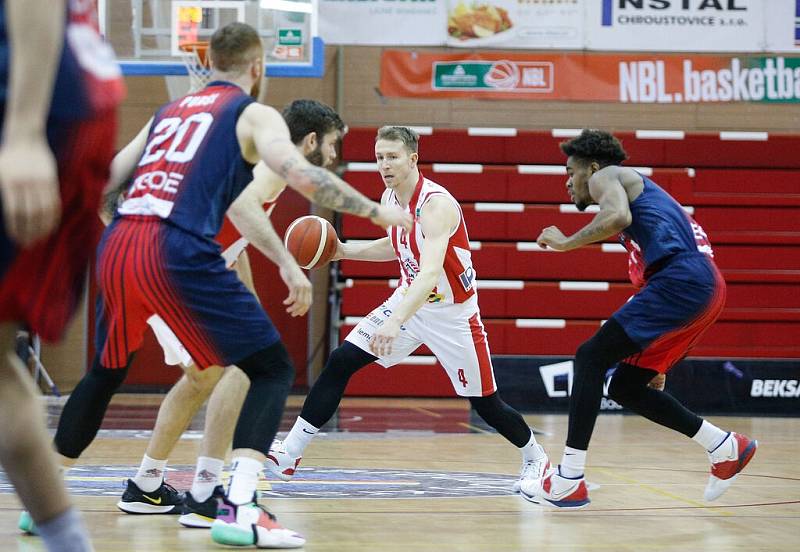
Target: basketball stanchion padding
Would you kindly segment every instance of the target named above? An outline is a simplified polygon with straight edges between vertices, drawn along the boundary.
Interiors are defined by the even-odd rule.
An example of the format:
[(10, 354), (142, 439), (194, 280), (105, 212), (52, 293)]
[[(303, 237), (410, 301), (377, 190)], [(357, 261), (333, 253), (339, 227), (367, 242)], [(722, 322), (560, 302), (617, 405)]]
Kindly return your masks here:
[(337, 234), (330, 222), (318, 216), (308, 215), (299, 218), (293, 221), (286, 230), (284, 241), (286, 248), (294, 257), (300, 266), (305, 269), (314, 269), (328, 264), (336, 253), (338, 240)]

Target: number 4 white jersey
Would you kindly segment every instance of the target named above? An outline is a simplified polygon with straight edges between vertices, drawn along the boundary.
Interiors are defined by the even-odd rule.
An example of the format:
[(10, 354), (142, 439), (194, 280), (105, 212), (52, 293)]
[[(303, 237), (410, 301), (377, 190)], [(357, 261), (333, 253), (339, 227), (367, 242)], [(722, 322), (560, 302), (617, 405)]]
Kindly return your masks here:
[[(456, 199), (442, 186), (424, 177), (421, 174), (409, 203), (407, 210), (412, 215), (414, 222), (410, 233), (401, 227), (388, 227), (387, 232), (401, 267), (400, 287), (408, 287), (416, 276), (420, 269), (420, 251), (425, 239), (419, 220), (422, 207), (433, 197), (445, 197), (455, 205), (459, 214), (459, 223), (450, 236), (444, 260), (444, 270), (427, 303), (459, 304), (463, 303), (476, 295), (476, 274), (472, 264), (468, 235), (462, 211)], [(386, 189), (381, 200), (383, 204), (401, 206), (394, 191)]]

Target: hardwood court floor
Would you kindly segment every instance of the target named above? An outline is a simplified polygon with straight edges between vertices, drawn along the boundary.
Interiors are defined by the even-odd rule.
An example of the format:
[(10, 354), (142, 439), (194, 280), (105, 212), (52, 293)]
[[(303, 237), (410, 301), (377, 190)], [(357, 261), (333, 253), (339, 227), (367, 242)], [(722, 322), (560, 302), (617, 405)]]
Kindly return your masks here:
[[(800, 537), (800, 418), (710, 418), (714, 423), (759, 438), (760, 447), (753, 461), (725, 496), (711, 506), (701, 499), (709, 468), (705, 455), (695, 443), (635, 416), (605, 415), (599, 417), (589, 456), (588, 478), (602, 487), (591, 493), (592, 505), (577, 513), (545, 510), (509, 493), (510, 484), (519, 468), (519, 454), (497, 435), (487, 433), (469, 416), (464, 400), (355, 400), (345, 401), (337, 423), (346, 432), (330, 432), (311, 443), (295, 480), (285, 484), (274, 481), (262, 499), (284, 524), (306, 535), (308, 551), (539, 551), (649, 551), (654, 550), (797, 551)], [(82, 470), (68, 474), (68, 482), (89, 524), (97, 551), (123, 551), (221, 550), (204, 530), (180, 529), (174, 516), (129, 516), (116, 510), (123, 477), (135, 471), (146, 444), (144, 432), (105, 433), (86, 453)], [(19, 503), (6, 487), (0, 488), (0, 551), (44, 551), (38, 538), (22, 536), (16, 530)], [(527, 422), (547, 433), (538, 437), (555, 462), (560, 458), (566, 429), (566, 416), (530, 415)], [(109, 419), (133, 430), (127, 411), (135, 413), (139, 427), (150, 427), (155, 400), (128, 396), (117, 401)], [(187, 435), (169, 462), (178, 468), (168, 477), (180, 488), (188, 488), (198, 435)], [(293, 398), (284, 425), (294, 420), (299, 402)]]

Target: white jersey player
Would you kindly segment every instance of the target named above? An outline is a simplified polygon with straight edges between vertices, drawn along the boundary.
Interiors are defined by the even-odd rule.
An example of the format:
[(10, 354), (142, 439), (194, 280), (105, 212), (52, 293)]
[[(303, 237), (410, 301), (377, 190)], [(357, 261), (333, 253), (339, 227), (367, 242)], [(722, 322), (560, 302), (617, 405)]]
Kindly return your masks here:
[(284, 442), (275, 441), (267, 459), (267, 466), (277, 477), (286, 480), (293, 475), (306, 445), (335, 412), (350, 378), (356, 371), (372, 362), (388, 367), (398, 364), (421, 345), (426, 345), (445, 369), (457, 394), (468, 398), (476, 412), (492, 427), (521, 450), (524, 458), (520, 480), (541, 477), (549, 461), (520, 414), (501, 400), (497, 392), (486, 334), (480, 316), (475, 272), (472, 263), (466, 226), (459, 203), (446, 189), (423, 176), (418, 169), (418, 136), (408, 127), (384, 127), (378, 130), (375, 149), (378, 168), (386, 188), (382, 198), (382, 204), (397, 205), (412, 214), (414, 223), (410, 231), (390, 229), (386, 238), (358, 244), (339, 243), (336, 258), (371, 261), (397, 260), (400, 265), (400, 285), (389, 298), (360, 321), (347, 337), (345, 342), (331, 353), (325, 368), (309, 393), (300, 416)]

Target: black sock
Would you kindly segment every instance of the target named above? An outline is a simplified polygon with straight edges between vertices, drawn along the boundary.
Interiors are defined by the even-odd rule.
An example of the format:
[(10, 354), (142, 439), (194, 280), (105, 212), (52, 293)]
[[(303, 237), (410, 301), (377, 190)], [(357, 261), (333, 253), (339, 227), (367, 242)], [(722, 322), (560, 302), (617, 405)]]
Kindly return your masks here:
[(481, 417), (489, 425), (518, 448), (523, 448), (531, 439), (531, 430), (520, 414), (501, 399), (498, 392), (485, 397), (469, 397), (472, 407)]
[(669, 393), (647, 387), (648, 383), (658, 372), (637, 367), (623, 363), (620, 363), (612, 378), (609, 389), (609, 396), (621, 405), (654, 422), (679, 432), (691, 438), (696, 434), (702, 424), (702, 419), (687, 409)]
[(368, 353), (350, 342), (345, 341), (342, 345), (331, 352), (324, 369), (310, 390), (303, 406), (300, 417), (315, 427), (320, 428), (329, 421), (336, 411), (343, 395), (350, 378), (360, 369), (378, 358)]
[(250, 387), (241, 410), (234, 433), (233, 449), (249, 449), (267, 453), (278, 430), (288, 394), (294, 381), (295, 371), (283, 342), (279, 341), (269, 347), (255, 353), (236, 364), (250, 378)]
[(84, 376), (72, 392), (62, 411), (54, 441), (56, 449), (60, 454), (69, 458), (78, 458), (96, 437), (111, 399), (125, 379), (132, 357), (124, 368), (104, 368), (99, 361), (99, 356), (95, 355), (92, 367)]
[(580, 346), (576, 353), (574, 364), (573, 384), (570, 399), (567, 447), (587, 451), (601, 402), (605, 375), (608, 369), (618, 362), (642, 349), (629, 338), (620, 324), (611, 317), (594, 336)]

